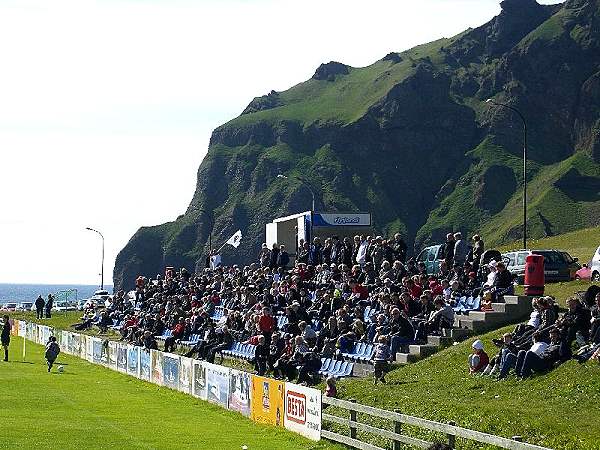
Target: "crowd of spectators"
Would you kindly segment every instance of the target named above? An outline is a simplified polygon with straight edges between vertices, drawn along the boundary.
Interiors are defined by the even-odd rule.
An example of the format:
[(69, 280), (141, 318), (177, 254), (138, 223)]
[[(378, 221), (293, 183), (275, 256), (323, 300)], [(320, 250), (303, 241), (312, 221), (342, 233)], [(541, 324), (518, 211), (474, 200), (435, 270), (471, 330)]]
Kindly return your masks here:
[(567, 311), (560, 315), (558, 306), (552, 297), (535, 297), (532, 301), (533, 310), (528, 321), (517, 326), (513, 332), (503, 334), (501, 339), (494, 339), (493, 343), (499, 348), (497, 355), (490, 359), (484, 349), (483, 343), (477, 339), (473, 344), (473, 352), (469, 359), (470, 373), (480, 373), (502, 379), (507, 377), (512, 371), (521, 379), (530, 377), (534, 373), (542, 373), (551, 370), (569, 359), (574, 358), (581, 362), (591, 359), (600, 359), (600, 286), (591, 286), (582, 299), (573, 296), (567, 300)]
[[(423, 343), (429, 335), (439, 335), (454, 325), (454, 314), (461, 312), (461, 302), (466, 297), (478, 297), (483, 309), (499, 296), (512, 292), (513, 279), (501, 260), (480, 264), (485, 245), (476, 235), (471, 246), (457, 233), (448, 235), (443, 250), (444, 258), (436, 274), (429, 274), (424, 264), (407, 258), (407, 245), (399, 234), (388, 240), (381, 237), (360, 236), (301, 242), (293, 266), (284, 246), (262, 247), (256, 262), (247, 266), (220, 266), (193, 274), (184, 269), (171, 269), (153, 278), (137, 277), (134, 295), (119, 291), (103, 311), (87, 318), (87, 325), (97, 324), (103, 331), (118, 321), (123, 340), (149, 348), (158, 348), (157, 338), (170, 329), (170, 334), (164, 341), (164, 351), (172, 351), (195, 334), (202, 338), (192, 346), (185, 349), (187, 355), (213, 362), (222, 351), (230, 348), (234, 342), (249, 343), (256, 346), (252, 362), (257, 373), (290, 379), (297, 377), (299, 382), (312, 382), (321, 366), (321, 358), (342, 358), (342, 354), (350, 352), (356, 343), (372, 343), (379, 349), (374, 356), (378, 380), (385, 381), (383, 360), (393, 359), (403, 346), (413, 343)], [(515, 339), (537, 339), (534, 328), (544, 333), (543, 338), (550, 340), (550, 330), (545, 327), (556, 322), (540, 311), (538, 325), (529, 323), (515, 331)], [(575, 311), (560, 320), (565, 340), (574, 340), (583, 321)], [(500, 356), (493, 363), (512, 365), (512, 358)], [(590, 333), (598, 337), (597, 324)], [(223, 313), (216, 319), (215, 312), (218, 307)], [(541, 310), (544, 299), (534, 305)], [(579, 327), (573, 332), (571, 320)], [(382, 350), (381, 345), (388, 346), (389, 352)]]

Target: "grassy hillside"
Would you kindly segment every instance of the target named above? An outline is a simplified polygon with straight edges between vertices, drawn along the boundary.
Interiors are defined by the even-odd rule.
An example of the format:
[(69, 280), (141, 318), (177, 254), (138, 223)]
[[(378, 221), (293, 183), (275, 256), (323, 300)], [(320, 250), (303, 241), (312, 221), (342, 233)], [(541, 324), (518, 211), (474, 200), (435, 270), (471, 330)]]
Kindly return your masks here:
[[(597, 226), (559, 235), (540, 239), (532, 239), (528, 241), (529, 247), (533, 249), (555, 249), (566, 250), (574, 257), (579, 258), (579, 263), (585, 263), (589, 262), (600, 244), (600, 226)], [(508, 251), (514, 249), (520, 249), (523, 245), (519, 242), (514, 242), (498, 247), (502, 251)]]
[[(548, 374), (535, 376), (525, 381), (517, 381), (514, 377), (501, 381), (468, 375), (467, 359), (473, 339), (469, 339), (419, 362), (392, 370), (387, 377), (387, 384), (373, 386), (371, 379), (352, 379), (339, 382), (338, 387), (342, 398), (355, 398), (358, 402), (444, 422), (454, 421), (461, 426), (507, 437), (521, 435), (525, 441), (552, 448), (574, 450), (597, 449), (600, 441), (600, 428), (590, 425), (600, 420), (600, 367), (597, 362), (581, 365), (571, 360)], [(496, 350), (490, 340), (513, 328), (507, 327), (481, 336), (490, 357)], [(476, 449), (487, 448), (480, 445), (457, 442), (461, 449)]]
[[(325, 442), (315, 443), (283, 430), (256, 424), (240, 415), (183, 394), (153, 385), (70, 356), (60, 355), (57, 363), (64, 365), (65, 373), (47, 373), (43, 358), (42, 347), (28, 342), (27, 361), (0, 362), (0, 397), (2, 401), (2, 430), (0, 434), (0, 448), (21, 449), (43, 448), (50, 449), (112, 448), (117, 449), (239, 449), (246, 444), (250, 450), (266, 449), (314, 449), (341, 448)], [(14, 338), (12, 345), (13, 357), (20, 356), (21, 338)]]

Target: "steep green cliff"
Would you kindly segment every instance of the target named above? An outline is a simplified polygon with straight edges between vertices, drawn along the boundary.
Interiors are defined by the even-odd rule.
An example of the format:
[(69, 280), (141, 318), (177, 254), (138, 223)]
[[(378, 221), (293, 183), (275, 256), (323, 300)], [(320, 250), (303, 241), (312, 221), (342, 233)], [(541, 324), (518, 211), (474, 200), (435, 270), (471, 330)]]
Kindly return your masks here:
[(521, 236), (522, 139), (520, 118), (505, 109), (495, 108), (484, 102), (488, 97), (517, 107), (527, 117), (529, 129), (529, 235), (540, 237), (597, 224), (600, 216), (600, 0), (570, 0), (561, 5), (543, 6), (532, 0), (503, 0), (501, 14), (483, 26), (400, 53), (391, 53), (368, 67), (355, 68), (336, 62), (321, 65), (311, 79), (286, 90), (255, 98), (239, 117), (215, 129), (211, 138), (208, 154), (199, 168), (197, 186), (188, 210), (174, 222), (140, 229), (117, 257), (114, 275), (115, 286), (130, 285), (138, 273), (156, 273), (166, 264), (191, 268), (207, 253), (210, 222), (202, 210), (214, 212), (213, 241), (222, 242), (239, 228), (246, 234), (239, 249), (225, 248), (224, 256), (239, 262), (253, 261), (264, 237), (264, 224), (279, 216), (309, 209), (311, 193), (299, 183), (277, 178), (277, 174), (300, 175), (311, 180), (319, 194), (317, 210), (371, 210), (376, 228), (382, 233), (403, 232), (415, 247), (438, 240), (449, 230), (481, 231), (490, 245)]

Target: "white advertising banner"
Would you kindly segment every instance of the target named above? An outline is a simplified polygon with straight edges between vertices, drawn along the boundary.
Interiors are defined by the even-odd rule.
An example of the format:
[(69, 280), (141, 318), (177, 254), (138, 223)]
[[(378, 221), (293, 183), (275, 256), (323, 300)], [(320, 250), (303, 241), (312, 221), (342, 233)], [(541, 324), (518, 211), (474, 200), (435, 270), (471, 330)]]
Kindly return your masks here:
[(209, 363), (203, 363), (206, 368), (207, 401), (218, 404), (227, 409), (229, 393), (229, 368)]
[(132, 376), (139, 377), (139, 351), (140, 347), (132, 345), (128, 345), (127, 366), (127, 373)]
[(284, 400), (285, 418), (284, 424), (287, 429), (302, 435), (312, 440), (318, 441), (321, 437), (321, 393), (319, 390), (285, 382), (285, 396)]
[(187, 357), (181, 356), (180, 359), (179, 382), (179, 390), (187, 394), (191, 393), (192, 378), (192, 374), (193, 360)]
[(109, 341), (108, 346), (108, 367), (114, 370), (118, 369), (117, 368), (117, 358), (118, 354), (117, 349), (117, 342), (113, 341)]
[(150, 350), (145, 348), (141, 348), (139, 352), (140, 357), (139, 362), (139, 374), (140, 378), (146, 381), (151, 381), (151, 355)]
[(201, 399), (206, 400), (207, 396), (206, 369), (202, 361), (194, 360), (193, 363), (193, 374), (192, 391), (192, 395)]

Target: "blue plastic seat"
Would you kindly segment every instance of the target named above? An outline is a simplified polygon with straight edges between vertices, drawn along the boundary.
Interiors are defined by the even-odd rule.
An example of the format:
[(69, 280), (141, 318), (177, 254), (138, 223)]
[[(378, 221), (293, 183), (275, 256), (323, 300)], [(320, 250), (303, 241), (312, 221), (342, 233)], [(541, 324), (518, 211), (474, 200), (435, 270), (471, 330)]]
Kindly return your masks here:
[(341, 365), (342, 361), (336, 360), (336, 362), (335, 360), (331, 366), (330, 364), (330, 366), (325, 373), (332, 376), (335, 376)]
[(352, 375), (354, 363), (350, 362), (343, 371), (340, 370), (338, 377), (347, 377)]
[(357, 347), (356, 351), (354, 354), (350, 355), (350, 359), (354, 360), (358, 360), (364, 353), (366, 351), (367, 345), (366, 343), (359, 343)]
[(343, 373), (346, 371), (349, 364), (349, 362), (347, 361), (343, 361), (340, 365), (334, 372), (330, 372), (330, 374), (331, 376), (340, 377), (342, 373)]
[(321, 358), (322, 364), (321, 369), (320, 367), (319, 373), (323, 374), (326, 373), (330, 366), (332, 361), (331, 358)]

